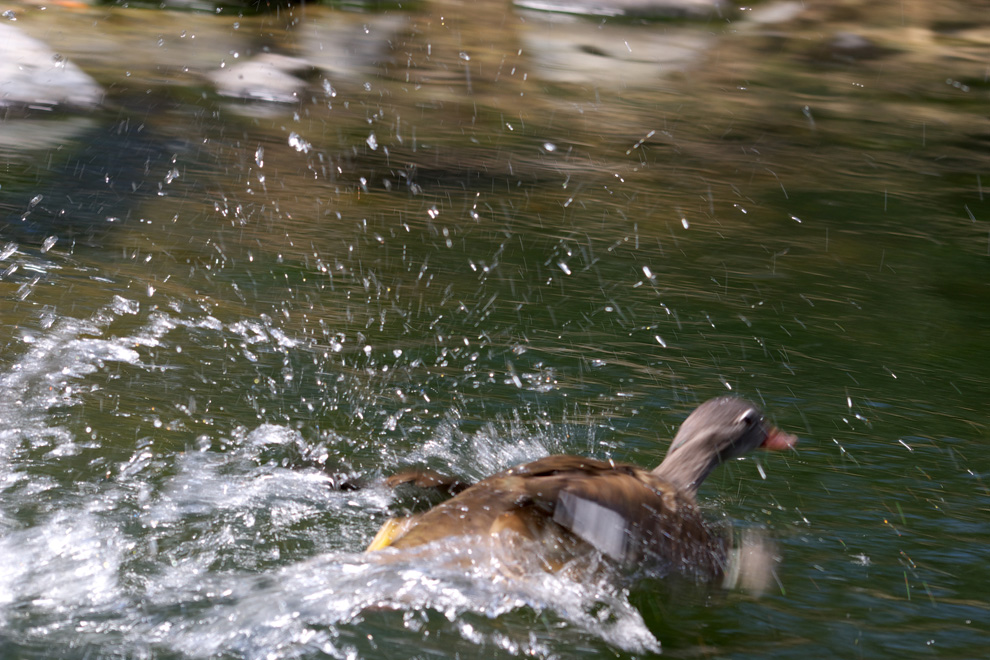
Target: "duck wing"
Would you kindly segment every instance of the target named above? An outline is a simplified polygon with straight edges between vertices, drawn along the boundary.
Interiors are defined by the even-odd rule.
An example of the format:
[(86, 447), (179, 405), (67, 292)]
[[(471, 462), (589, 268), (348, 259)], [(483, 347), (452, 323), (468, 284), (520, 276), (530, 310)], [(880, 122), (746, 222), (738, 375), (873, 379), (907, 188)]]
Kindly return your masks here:
[(651, 563), (710, 574), (719, 572), (724, 561), (725, 545), (723, 540), (708, 528), (692, 497), (647, 471), (631, 465), (570, 456), (552, 456), (509, 471), (515, 474), (530, 477), (522, 479), (526, 492), (526, 505), (538, 508), (560, 526), (613, 559), (625, 563)]
[(388, 477), (385, 482), (389, 488), (395, 488), (408, 484), (423, 489), (433, 490), (448, 495), (455, 495), (468, 488), (470, 484), (426, 468), (418, 469), (413, 468), (401, 471)]

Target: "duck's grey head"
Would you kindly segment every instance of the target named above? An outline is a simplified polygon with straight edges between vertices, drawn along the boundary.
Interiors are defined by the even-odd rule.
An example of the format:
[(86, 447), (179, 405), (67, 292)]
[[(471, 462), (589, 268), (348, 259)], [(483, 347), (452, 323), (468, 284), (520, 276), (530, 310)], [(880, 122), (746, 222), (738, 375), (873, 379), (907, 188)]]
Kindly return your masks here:
[(654, 473), (693, 493), (715, 467), (729, 459), (741, 456), (759, 447), (776, 450), (793, 447), (797, 440), (795, 436), (783, 432), (766, 423), (760, 408), (748, 400), (738, 397), (720, 397), (706, 401), (701, 405), (684, 421), (672, 443), (663, 462), (655, 469)]

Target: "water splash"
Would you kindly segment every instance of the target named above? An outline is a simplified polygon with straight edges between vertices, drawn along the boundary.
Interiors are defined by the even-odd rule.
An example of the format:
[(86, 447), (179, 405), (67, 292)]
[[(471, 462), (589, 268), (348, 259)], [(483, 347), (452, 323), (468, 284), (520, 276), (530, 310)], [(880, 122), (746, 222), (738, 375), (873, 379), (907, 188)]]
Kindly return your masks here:
[[(553, 657), (576, 640), (637, 652), (659, 651), (659, 644), (624, 591), (606, 577), (584, 580), (535, 572), (524, 580), (507, 580), (491, 562), (476, 562), (470, 543), (447, 548), (436, 557), (359, 554), (394, 503), (394, 493), (376, 485), (377, 473), (350, 465), (360, 441), (326, 432), (303, 433), (295, 425), (260, 422), (254, 428), (213, 426), (193, 441), (170, 446), (166, 430), (208, 415), (192, 394), (179, 406), (179, 425), (167, 418), (166, 403), (154, 407), (154, 434), (125, 443), (128, 432), (103, 436), (51, 412), (83, 410), (109, 373), (165, 373), (158, 356), (185, 340), (183, 355), (225, 347), (225, 362), (264, 366), (270, 355), (285, 365), (290, 355), (307, 351), (311, 342), (293, 337), (264, 315), (226, 323), (209, 314), (186, 315), (143, 306), (138, 300), (115, 296), (87, 319), (54, 317), (21, 334), (24, 352), (0, 373), (0, 530), (0, 617), (11, 644), (47, 648), (55, 655), (89, 649), (97, 655), (159, 653), (199, 657), (292, 658), (316, 652), (333, 657), (381, 657), (376, 645), (399, 652), (411, 643), (422, 647), (443, 631), (466, 655), (491, 648), (512, 656)], [(464, 431), (454, 410), (425, 441), (405, 450), (377, 446), (370, 460), (384, 471), (411, 464), (443, 463), (451, 471), (473, 479), (569, 447), (576, 432), (594, 442), (593, 429), (567, 428), (518, 415)], [(403, 623), (372, 644), (365, 625), (380, 618), (399, 617)], [(517, 374), (535, 392), (552, 371)], [(334, 487), (355, 476), (371, 484), (354, 492)], [(355, 351), (373, 366), (376, 349), (358, 341)], [(39, 473), (36, 456), (47, 456), (57, 473)], [(378, 351), (405, 360), (408, 351)], [(113, 416), (114, 424), (129, 425), (127, 417)], [(552, 636), (537, 632), (553, 625)]]

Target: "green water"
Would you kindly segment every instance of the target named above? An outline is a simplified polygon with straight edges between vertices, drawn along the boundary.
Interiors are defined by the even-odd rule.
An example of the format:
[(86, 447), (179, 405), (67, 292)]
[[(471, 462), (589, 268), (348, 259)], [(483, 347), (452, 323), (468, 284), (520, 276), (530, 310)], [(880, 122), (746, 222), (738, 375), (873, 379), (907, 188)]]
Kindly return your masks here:
[[(988, 508), (985, 408), (990, 327), (990, 237), (986, 109), (987, 26), (966, 18), (965, 5), (813, 9), (784, 25), (723, 20), (699, 25), (590, 22), (574, 28), (503, 5), (427, 5), (375, 14), (344, 13), (311, 6), (253, 17), (128, 9), (25, 10), (17, 26), (51, 43), (109, 89), (107, 109), (90, 117), (5, 118), (0, 130), (28, 138), (0, 150), (0, 320), (0, 453), (0, 639), (7, 657), (649, 657), (660, 647), (666, 657), (980, 657), (986, 647)], [(728, 464), (712, 476), (700, 493), (712, 516), (767, 531), (781, 551), (775, 582), (762, 597), (685, 584), (502, 586), (409, 563), (396, 572), (357, 555), (397, 504), (383, 488), (335, 492), (326, 475), (369, 481), (409, 464), (426, 464), (471, 480), (546, 453), (573, 452), (656, 465), (679, 422), (700, 401), (731, 391), (759, 400), (776, 424), (801, 436), (797, 452)], [(216, 97), (203, 76), (236, 53), (245, 58), (267, 47), (305, 57), (339, 44), (331, 67), (303, 73), (308, 85), (299, 104), (250, 103)], [(653, 66), (660, 53), (580, 59), (686, 35), (701, 45), (686, 64)], [(853, 54), (830, 47), (829, 36), (844, 30), (863, 32), (884, 49)]]

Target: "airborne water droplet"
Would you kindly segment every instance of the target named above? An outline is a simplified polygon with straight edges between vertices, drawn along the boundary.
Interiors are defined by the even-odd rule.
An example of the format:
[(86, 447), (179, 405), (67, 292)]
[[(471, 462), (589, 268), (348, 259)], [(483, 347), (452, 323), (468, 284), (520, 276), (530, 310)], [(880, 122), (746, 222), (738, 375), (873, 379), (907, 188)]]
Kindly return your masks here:
[(288, 144), (296, 150), (303, 153), (307, 153), (311, 148), (311, 144), (303, 139), (296, 133), (292, 131), (288, 138)]

